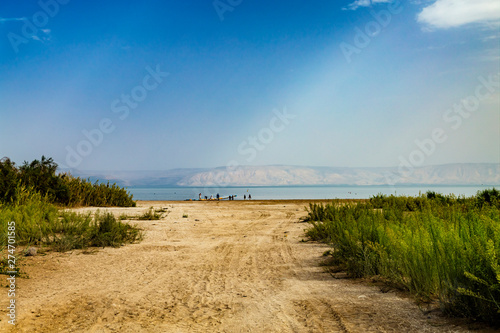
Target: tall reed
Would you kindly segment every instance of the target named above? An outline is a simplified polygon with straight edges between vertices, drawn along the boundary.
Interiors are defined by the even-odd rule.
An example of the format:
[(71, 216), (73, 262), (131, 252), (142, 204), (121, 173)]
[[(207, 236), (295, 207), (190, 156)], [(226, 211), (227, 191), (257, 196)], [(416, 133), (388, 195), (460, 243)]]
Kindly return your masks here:
[(361, 277), (379, 275), (391, 284), (407, 290), (423, 300), (438, 299), (446, 313), (500, 324), (500, 209), (493, 190), (481, 191), (476, 197), (468, 198), (437, 195), (430, 193), (416, 197), (375, 196), (367, 203), (344, 205), (329, 204), (325, 206), (312, 204), (306, 219), (313, 226), (306, 232), (311, 239), (327, 242), (333, 246), (333, 262), (354, 276)]
[(43, 196), (32, 189), (19, 185), (16, 190), (16, 201), (6, 204), (0, 204), (0, 250), (4, 250), (7, 243), (8, 222), (15, 221), (15, 235), (16, 245), (23, 246), (33, 245), (47, 247), (54, 250), (63, 251), (98, 246), (120, 246), (126, 243), (130, 243), (140, 240), (143, 235), (137, 227), (119, 221), (110, 213), (104, 214), (96, 213), (93, 217), (89, 214), (78, 214), (74, 212), (60, 211), (48, 200), (47, 195)]
[(29, 187), (47, 197), (50, 202), (60, 205), (69, 206), (119, 206), (128, 207), (136, 205), (131, 194), (124, 189), (115, 184), (105, 183), (100, 183), (98, 180), (93, 183), (88, 179), (84, 179), (75, 177), (68, 173), (57, 174), (57, 165), (52, 158), (47, 158), (43, 155), (40, 160), (35, 160), (29, 163), (25, 161), (22, 166), (18, 167), (8, 158), (4, 158), (0, 160), (0, 202), (8, 203), (16, 200), (16, 187), (19, 185)]

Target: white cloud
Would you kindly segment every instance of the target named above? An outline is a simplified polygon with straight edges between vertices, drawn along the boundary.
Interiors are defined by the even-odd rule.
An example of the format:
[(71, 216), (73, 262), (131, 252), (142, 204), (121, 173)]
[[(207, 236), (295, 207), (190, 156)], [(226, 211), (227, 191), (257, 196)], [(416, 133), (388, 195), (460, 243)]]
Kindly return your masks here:
[(38, 32), (38, 34), (34, 34), (27, 36), (24, 37), (29, 38), (30, 38), (39, 42), (44, 43), (50, 42), (52, 38), (51, 33), (51, 29), (40, 29)]
[(437, 1), (422, 10), (422, 11), (417, 17), (418, 22), (425, 24), (429, 27), (434, 28), (449, 28), (456, 27), (471, 23), (490, 23), (494, 21), (500, 22), (500, 1), (496, 0), (437, 0)]
[[(30, 38), (33, 40), (40, 41), (38, 42), (44, 43), (49, 42), (51, 39), (51, 29), (39, 29), (35, 34), (23, 35), (26, 38)], [(28, 19), (24, 17), (14, 18), (6, 18), (0, 17), (0, 23), (3, 24), (6, 22), (12, 22), (19, 21), (21, 22), (28, 21)]]
[(343, 8), (343, 10), (355, 10), (359, 8), (360, 7), (370, 7), (375, 4), (380, 3), (389, 3), (393, 1), (391, 0), (357, 0), (352, 3), (348, 5), (349, 6)]
[(0, 16), (0, 23), (8, 22), (13, 21), (23, 21), (27, 19), (25, 17), (17, 18), (1, 18)]

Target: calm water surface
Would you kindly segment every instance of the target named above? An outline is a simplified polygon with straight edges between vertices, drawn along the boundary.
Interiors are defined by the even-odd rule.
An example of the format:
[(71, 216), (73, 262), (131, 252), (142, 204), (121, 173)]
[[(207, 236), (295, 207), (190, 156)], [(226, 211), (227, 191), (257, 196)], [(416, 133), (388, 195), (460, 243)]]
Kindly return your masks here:
[[(401, 195), (417, 196), (421, 193), (423, 194), (428, 191), (432, 191), (443, 194), (453, 194), (457, 196), (470, 196), (475, 195), (477, 191), (495, 187), (479, 185), (475, 186), (439, 186), (420, 185), (416, 186), (321, 186), (253, 187), (207, 187), (203, 188), (187, 187), (129, 187), (128, 190), (133, 195), (135, 200), (175, 200), (198, 199), (198, 194), (201, 192), (203, 197), (212, 195), (215, 197), (218, 192), (222, 197), (230, 195), (237, 195), (236, 200), (243, 200), (243, 196), (251, 194), (252, 198), (256, 200), (269, 199), (324, 199), (347, 198), (358, 198), (360, 199), (369, 198), (380, 193), (388, 195), (392, 194)], [(500, 187), (496, 185), (497, 190)]]

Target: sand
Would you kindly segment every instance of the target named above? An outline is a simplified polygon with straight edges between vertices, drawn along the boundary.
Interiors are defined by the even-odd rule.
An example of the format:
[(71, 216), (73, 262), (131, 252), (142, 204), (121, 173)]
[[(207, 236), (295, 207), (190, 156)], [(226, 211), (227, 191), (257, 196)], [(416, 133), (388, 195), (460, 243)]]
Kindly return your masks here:
[[(329, 249), (326, 245), (312, 242), (302, 242), (307, 224), (298, 222), (305, 214), (306, 201), (227, 201), (223, 202), (139, 202), (138, 207), (101, 209), (117, 214), (140, 215), (149, 207), (168, 208), (168, 213), (159, 221), (129, 221), (144, 229), (144, 238), (142, 242), (121, 247), (62, 253), (49, 253), (26, 258), (24, 270), (29, 274), (29, 279), (17, 279), (17, 323), (14, 327), (7, 323), (7, 288), (1, 289), (0, 331), (5, 332), (321, 332), (467, 332), (466, 326), (459, 326), (460, 321), (443, 318), (438, 312), (427, 313), (418, 307), (414, 301), (398, 292), (385, 289), (366, 281), (344, 278), (336, 278), (319, 266), (324, 252)], [(83, 208), (76, 211), (94, 211), (96, 208)]]

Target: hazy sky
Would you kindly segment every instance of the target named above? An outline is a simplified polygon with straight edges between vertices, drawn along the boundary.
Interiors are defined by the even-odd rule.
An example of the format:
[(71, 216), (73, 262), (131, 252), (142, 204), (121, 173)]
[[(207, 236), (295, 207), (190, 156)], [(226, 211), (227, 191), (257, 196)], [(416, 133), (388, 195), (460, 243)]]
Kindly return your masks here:
[(462, 162), (500, 162), (500, 2), (496, 0), (448, 0), (416, 1), (364, 0), (352, 1), (252, 1), (246, 0), (164, 1), (100, 1), (52, 0), (30, 1), (4, 0), (0, 5), (0, 156), (7, 156), (19, 163), (45, 155), (53, 157), (60, 166), (88, 170), (157, 170), (181, 167), (212, 167), (230, 164), (251, 165), (283, 164), (322, 166), (396, 166), (406, 161), (414, 166)]

